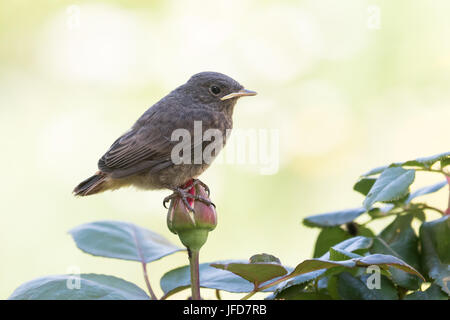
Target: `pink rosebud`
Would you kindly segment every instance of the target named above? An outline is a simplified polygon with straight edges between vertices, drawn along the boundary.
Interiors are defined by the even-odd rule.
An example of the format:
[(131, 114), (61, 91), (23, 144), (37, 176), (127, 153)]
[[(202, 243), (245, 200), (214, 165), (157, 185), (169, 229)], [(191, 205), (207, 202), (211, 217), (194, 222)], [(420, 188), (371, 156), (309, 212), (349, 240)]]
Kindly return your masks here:
[[(192, 250), (199, 250), (207, 240), (208, 233), (216, 227), (217, 223), (217, 214), (213, 205), (204, 203), (200, 200), (187, 198), (188, 202), (194, 210), (194, 212), (190, 211), (186, 206), (181, 197), (176, 197), (171, 200), (167, 217), (167, 224), (170, 231), (179, 236), (183, 244), (188, 248)], [(198, 196), (210, 202), (210, 200), (203, 186), (197, 184), (189, 190), (190, 194)], [(186, 186), (192, 185), (192, 181), (191, 183)]]

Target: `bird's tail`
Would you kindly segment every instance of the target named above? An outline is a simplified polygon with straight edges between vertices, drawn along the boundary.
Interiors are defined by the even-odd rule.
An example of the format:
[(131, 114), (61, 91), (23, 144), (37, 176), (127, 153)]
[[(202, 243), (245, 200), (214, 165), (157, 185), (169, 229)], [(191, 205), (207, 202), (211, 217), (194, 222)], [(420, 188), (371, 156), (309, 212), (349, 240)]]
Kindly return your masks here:
[(106, 179), (106, 175), (103, 173), (99, 171), (94, 175), (80, 183), (73, 191), (73, 193), (77, 196), (85, 196), (95, 194), (104, 191), (102, 186)]

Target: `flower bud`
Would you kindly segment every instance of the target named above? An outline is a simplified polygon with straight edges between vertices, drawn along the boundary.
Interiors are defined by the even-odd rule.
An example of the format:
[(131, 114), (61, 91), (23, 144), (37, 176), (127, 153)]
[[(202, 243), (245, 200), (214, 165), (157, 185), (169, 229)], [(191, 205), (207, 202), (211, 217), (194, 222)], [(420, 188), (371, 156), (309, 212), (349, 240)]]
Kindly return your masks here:
[[(198, 250), (203, 246), (207, 239), (208, 233), (216, 227), (217, 223), (217, 215), (214, 206), (206, 204), (199, 200), (187, 199), (189, 203), (195, 212), (191, 212), (184, 203), (181, 197), (177, 197), (171, 200), (167, 217), (167, 224), (170, 231), (179, 236), (182, 243), (188, 248), (192, 250)], [(197, 195), (209, 201), (209, 198), (203, 186), (197, 184), (188, 191), (193, 195)]]

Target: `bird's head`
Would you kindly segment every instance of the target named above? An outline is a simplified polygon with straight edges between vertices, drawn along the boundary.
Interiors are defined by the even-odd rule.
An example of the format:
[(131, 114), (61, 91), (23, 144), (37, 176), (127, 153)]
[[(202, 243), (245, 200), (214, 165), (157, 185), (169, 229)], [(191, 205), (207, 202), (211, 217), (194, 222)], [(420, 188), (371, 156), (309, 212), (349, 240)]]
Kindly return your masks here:
[(207, 107), (219, 110), (224, 110), (229, 109), (231, 112), (238, 98), (245, 96), (251, 96), (256, 95), (256, 92), (244, 88), (243, 86), (233, 79), (223, 74), (215, 72), (202, 72), (192, 76), (185, 85), (185, 90), (186, 88), (194, 102), (201, 103)]

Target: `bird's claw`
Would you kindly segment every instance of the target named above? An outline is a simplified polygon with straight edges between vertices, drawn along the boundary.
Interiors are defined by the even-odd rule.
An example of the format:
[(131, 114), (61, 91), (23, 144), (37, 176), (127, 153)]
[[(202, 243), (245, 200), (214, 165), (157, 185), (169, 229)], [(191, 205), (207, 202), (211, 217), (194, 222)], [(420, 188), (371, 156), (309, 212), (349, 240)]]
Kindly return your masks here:
[[(167, 209), (169, 208), (166, 206), (167, 202), (168, 202), (175, 198), (179, 197), (183, 202), (187, 209), (192, 212), (195, 213), (195, 212), (194, 208), (190, 205), (188, 200), (186, 199), (193, 199), (201, 202), (207, 205), (212, 205), (216, 209), (216, 205), (208, 199), (205, 198), (200, 196), (191, 194), (189, 191), (192, 187), (192, 186), (189, 187), (184, 189), (182, 188), (177, 188), (173, 189), (174, 192), (170, 195), (164, 198), (163, 202), (163, 206)], [(202, 185), (203, 187), (203, 182), (199, 181), (201, 180), (196, 180), (198, 179), (194, 180), (194, 185), (198, 183)], [(209, 195), (209, 189), (205, 188), (205, 189)]]
[(210, 190), (209, 188), (205, 183), (198, 179), (192, 179), (193, 181), (192, 186), (194, 186), (198, 184), (204, 188), (209, 198), (210, 194)]

